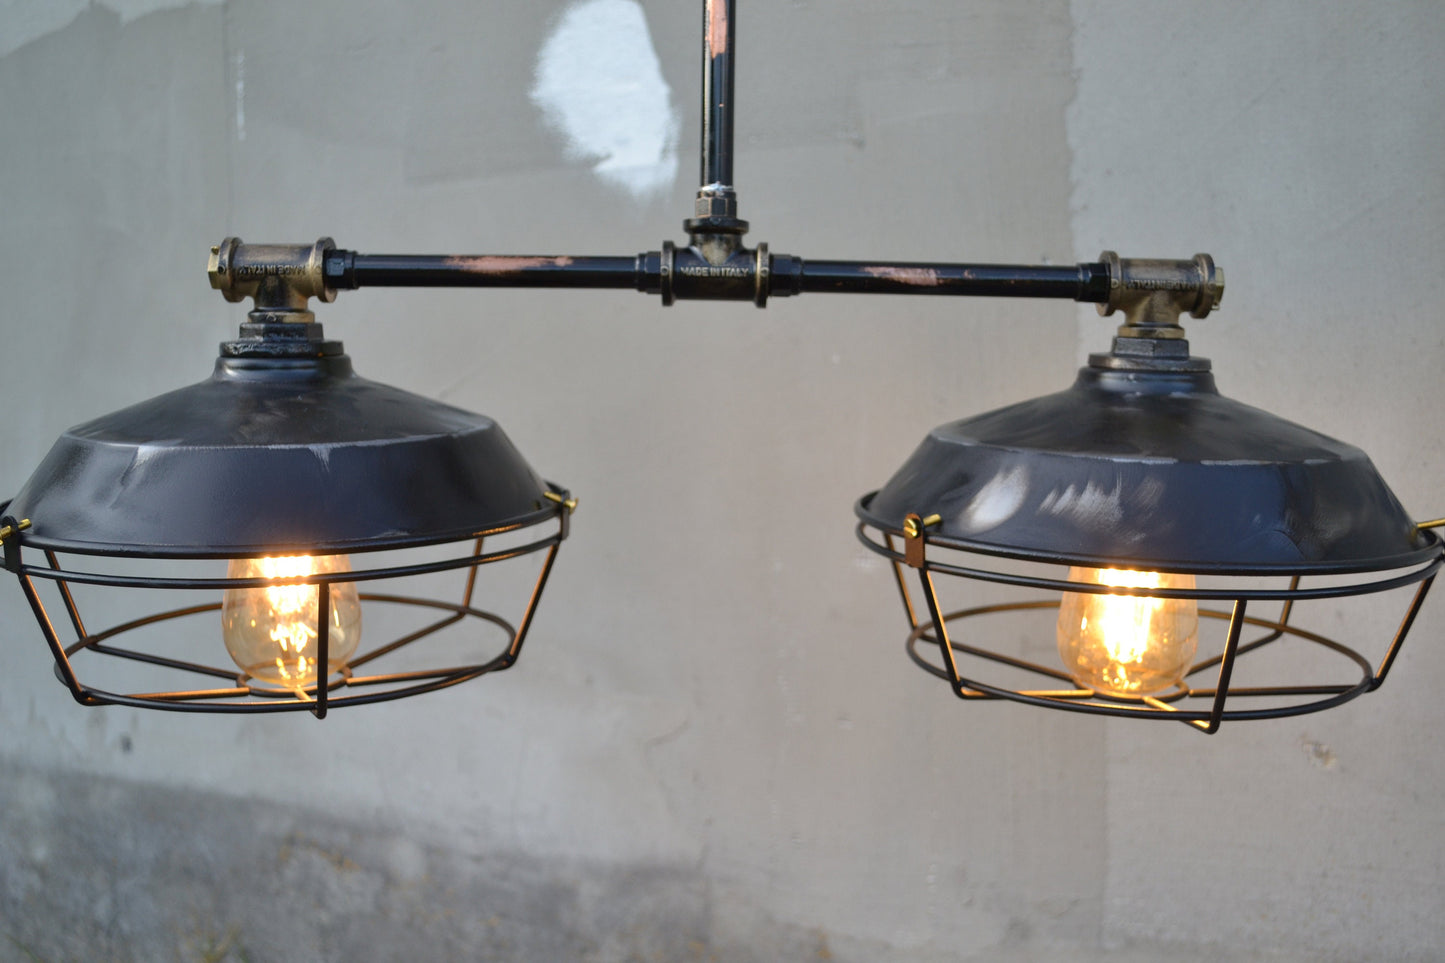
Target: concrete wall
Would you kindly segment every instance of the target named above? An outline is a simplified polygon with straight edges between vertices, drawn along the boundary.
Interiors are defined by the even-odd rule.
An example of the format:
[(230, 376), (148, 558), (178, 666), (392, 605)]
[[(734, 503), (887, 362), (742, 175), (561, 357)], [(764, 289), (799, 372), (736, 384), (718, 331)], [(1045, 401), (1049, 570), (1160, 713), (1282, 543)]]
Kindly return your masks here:
[[(769, 306), (660, 305), (633, 293), (364, 291), (318, 312), (364, 374), (495, 416), (536, 467), (583, 498), (525, 657), (513, 672), (442, 694), (332, 716), (242, 719), (77, 708), (58, 684), (17, 589), (0, 591), (0, 960), (416, 960), (1435, 960), (1445, 955), (1443, 760), (1432, 731), (1445, 678), (1442, 606), (1427, 607), (1386, 689), (1331, 714), (1226, 728), (1217, 736), (1005, 706), (963, 706), (906, 661), (888, 573), (852, 539), (850, 503), (889, 475), (931, 425), (1061, 387), (1114, 325), (1075, 305), (808, 297)], [(1074, 262), (1108, 247), (1143, 257), (1213, 252), (1230, 277), (1224, 313), (1190, 328), (1226, 392), (1365, 447), (1416, 518), (1444, 514), (1445, 446), (1439, 440), (1442, 287), (1445, 9), (1434, 3), (1183, 3), (807, 0), (741, 4), (737, 180), (754, 239), (805, 257)], [(688, 2), (198, 3), (20, 0), (0, 14), (0, 282), (4, 354), (1, 490), (13, 492), (65, 426), (199, 378), (243, 314), (206, 288), (203, 257), (222, 236), (304, 241), (325, 233), (360, 251), (629, 253), (678, 238), (695, 183), (698, 9)], [(611, 79), (633, 92), (596, 127), (565, 130), (576, 48), (556, 39), (572, 16), (597, 17), (632, 68)], [(1332, 629), (1376, 643), (1395, 606), (1370, 601), (1325, 614)]]

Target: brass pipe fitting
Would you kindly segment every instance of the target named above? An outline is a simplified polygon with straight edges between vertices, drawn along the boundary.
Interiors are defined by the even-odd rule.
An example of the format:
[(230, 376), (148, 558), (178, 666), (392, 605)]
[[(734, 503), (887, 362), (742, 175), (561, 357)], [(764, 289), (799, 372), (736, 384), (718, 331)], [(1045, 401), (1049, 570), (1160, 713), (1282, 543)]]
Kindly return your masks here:
[(1183, 338), (1185, 333), (1179, 323), (1179, 316), (1187, 310), (1193, 318), (1203, 318), (1218, 308), (1224, 291), (1224, 275), (1208, 254), (1197, 254), (1192, 260), (1122, 259), (1114, 251), (1104, 251), (1099, 260), (1107, 266), (1109, 273), (1109, 300), (1097, 306), (1100, 315), (1108, 317), (1116, 311), (1124, 311), (1126, 321), (1118, 330), (1118, 337)]
[(239, 302), (249, 297), (254, 299), (256, 313), (283, 315), (290, 322), (308, 322), (315, 319), (307, 307), (310, 297), (327, 303), (335, 299), (336, 289), (327, 284), (324, 272), (325, 256), (336, 247), (331, 238), (322, 238), (310, 245), (262, 244), (245, 244), (239, 237), (230, 237), (211, 249), (208, 271), (211, 286), (229, 302)]

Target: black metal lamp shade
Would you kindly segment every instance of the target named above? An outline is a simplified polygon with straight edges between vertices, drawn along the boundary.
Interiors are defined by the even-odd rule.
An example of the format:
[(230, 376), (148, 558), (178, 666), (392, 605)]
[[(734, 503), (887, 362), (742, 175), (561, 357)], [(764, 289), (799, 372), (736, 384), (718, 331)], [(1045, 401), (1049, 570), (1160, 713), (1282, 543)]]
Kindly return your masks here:
[[(317, 325), (304, 339), (251, 338), (226, 344), (210, 378), (68, 430), (4, 511), (11, 519), (27, 519), (30, 527), (6, 540), (7, 567), (17, 573), (56, 658), (58, 674), (83, 704), (117, 703), (199, 711), (311, 710), (418, 694), (509, 666), (515, 661), (575, 503), (531, 469), (495, 421), (357, 376), (338, 343), (321, 341)], [(177, 618), (218, 611), (220, 602), (186, 607), (97, 632), (86, 631), (72, 585), (215, 591), (275, 584), (262, 579), (137, 575), (130, 571), (146, 560), (234, 559), (273, 556), (388, 552), (387, 560), (415, 549), (404, 563), (289, 579), (285, 584), (316, 585), (324, 606), (344, 583), (367, 589), (371, 581), (466, 569), (464, 595), (458, 603), (361, 592), (362, 603), (401, 605), (441, 614), (437, 622), (353, 657), (328, 679), (290, 693), (263, 686), (236, 669), (117, 647), (110, 640)], [(353, 670), (469, 617), (503, 632), (502, 653), (479, 662), (363, 676)], [(82, 652), (112, 655), (231, 682), (227, 687), (123, 695), (86, 685), (74, 674), (73, 657)], [(545, 551), (541, 574), (517, 625), (472, 605), (477, 566)], [(36, 579), (55, 583), (76, 639), (63, 643), (36, 590)], [(213, 622), (203, 628), (204, 648), (219, 650), (219, 626)], [(59, 556), (72, 555), (74, 571), (61, 567)], [(46, 564), (33, 564), (30, 551), (41, 553)], [(346, 686), (359, 694), (331, 695)]]
[(231, 557), (296, 548), (310, 552), (349, 551), (457, 540), (474, 532), (555, 512), (545, 485), (491, 419), (355, 376), (347, 355), (295, 359), (220, 357), (211, 378), (65, 431), (11, 505), (10, 514), (33, 519), (26, 543), (65, 552), (176, 557)]
[[(1441, 562), (1441, 542), (1432, 532), (1417, 528), (1361, 450), (1218, 394), (1206, 361), (1138, 366), (1111, 355), (1095, 357), (1070, 389), (936, 428), (884, 487), (858, 501), (859, 534), (865, 545), (893, 560), (910, 622), (909, 652), (963, 698), (1010, 698), (1039, 705), (1124, 716), (1182, 719), (1212, 731), (1226, 718), (1261, 718), (1323, 709), (1379, 686)], [(1199, 614), (1228, 621), (1224, 653), (1192, 667), (1189, 674), (1220, 668), (1214, 690), (1183, 685), (1166, 696), (1123, 699), (1077, 687), (1068, 673), (950, 640), (947, 625), (968, 618), (1057, 606), (1057, 601), (1018, 603), (941, 613), (931, 573), (1061, 592), (1226, 601), (1232, 610)], [(1420, 582), (1401, 629), (1378, 669), (1341, 644), (1288, 625), (1294, 602), (1373, 592)], [(1224, 709), (1235, 656), (1286, 636), (1315, 643), (1363, 668), (1361, 680), (1338, 685), (1274, 685), (1233, 691), (1276, 701), (1269, 709)], [(1206, 576), (1227, 587), (1148, 591), (1083, 585), (1048, 566), (1148, 570)], [(991, 685), (962, 674), (960, 654), (1042, 675), (1052, 687), (1036, 690)], [(904, 577), (908, 565), (918, 569), (929, 616), (916, 619)], [(1244, 616), (1247, 601), (1283, 601), (1280, 619), (1267, 621)], [(938, 644), (940, 662), (925, 661), (916, 646), (919, 640)], [(1263, 640), (1240, 640), (1246, 624), (1268, 630)], [(1208, 708), (1192, 712), (1173, 704), (1191, 698), (1204, 700)]]

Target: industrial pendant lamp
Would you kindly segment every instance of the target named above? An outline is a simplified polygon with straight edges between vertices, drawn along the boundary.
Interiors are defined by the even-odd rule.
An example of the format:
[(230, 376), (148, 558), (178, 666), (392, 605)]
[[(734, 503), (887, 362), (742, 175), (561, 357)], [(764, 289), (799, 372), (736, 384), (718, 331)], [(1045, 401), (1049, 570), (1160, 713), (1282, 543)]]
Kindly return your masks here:
[[(251, 312), (238, 339), (224, 343), (210, 378), (71, 429), (64, 434), (6, 510), (6, 565), (18, 575), (56, 660), (58, 674), (79, 701), (202, 711), (313, 711), (415, 695), (509, 667), (518, 656), (575, 501), (531, 469), (494, 421), (356, 376), (339, 342), (328, 341), (294, 289), (310, 282), (240, 268), (231, 299), (252, 295), (271, 306)], [(207, 601), (137, 618), (99, 632), (87, 631), (75, 585), (206, 593)], [(532, 595), (516, 625), (473, 604), (480, 566), (545, 552)], [(125, 693), (81, 681), (79, 660), (96, 656), (142, 662), (174, 678), (209, 680), (209, 685)], [(459, 665), (412, 660), (424, 641), (463, 621), (487, 627), (497, 637), (492, 652)], [(168, 654), (129, 643), (175, 619), (203, 638), (219, 635), (234, 665), (216, 666), (201, 653), (220, 654), (220, 645), (193, 646), (186, 654)], [(373, 591), (381, 582), (456, 571), (462, 576), (450, 601)], [(364, 627), (363, 609), (412, 609), (422, 620), (393, 638)], [(36, 581), (53, 582), (75, 639), (63, 644)], [(318, 267), (331, 245), (261, 252)], [(182, 572), (153, 573), (139, 562), (188, 563)], [(330, 301), (335, 292), (315, 285), (305, 292)], [(40, 554), (45, 564), (30, 562), (21, 552)]]
[[(1177, 285), (1144, 289), (1130, 283), (1133, 265), (1105, 252), (1116, 286), (1100, 312), (1126, 312), (1110, 353), (1094, 355), (1066, 390), (936, 428), (885, 486), (856, 503), (862, 543), (892, 561), (908, 621), (907, 647), (912, 659), (965, 699), (1009, 699), (1038, 706), (1124, 717), (1180, 720), (1212, 733), (1225, 720), (1273, 718), (1329, 709), (1381, 685), (1441, 564), (1441, 542), (1433, 532), (1412, 522), (1362, 451), (1218, 394), (1208, 360), (1191, 356), (1178, 317), (1184, 310), (1202, 318), (1218, 301), (1223, 285), (1207, 255), (1178, 271)], [(1350, 646), (1290, 623), (1301, 603), (1379, 592), (1415, 586), (1393, 640), (1377, 666)], [(1271, 645), (1309, 648), (1328, 662), (1323, 679), (1231, 685), (1239, 658)], [(1055, 637), (1059, 660), (1042, 665), (991, 649), (963, 631), (998, 635), (1001, 617), (1055, 613), (1052, 626), (1033, 623), (1032, 632)], [(1045, 590), (1049, 597), (943, 611), (935, 576)], [(1249, 603), (1279, 603), (1267, 618), (1246, 614)], [(908, 587), (914, 569), (925, 608), (920, 616)], [(998, 682), (997, 672), (1033, 681), (1033, 687)], [(1226, 707), (1229, 697), (1245, 697), (1246, 707)], [(1219, 627), (1207, 651), (1199, 642)]]
[[(366, 286), (631, 288), (662, 298), (752, 301), (817, 292), (1074, 299), (1126, 314), (1110, 353), (1094, 356), (1070, 390), (937, 428), (885, 487), (857, 502), (859, 538), (892, 562), (907, 618), (911, 657), (964, 699), (1000, 699), (1103, 715), (1179, 720), (1213, 732), (1223, 720), (1278, 717), (1336, 706), (1382, 683), (1443, 559), (1435, 522), (1413, 523), (1360, 451), (1217, 394), (1207, 361), (1191, 357), (1178, 316), (1206, 317), (1220, 302), (1224, 279), (1206, 254), (1184, 261), (1119, 259), (1059, 266), (807, 260), (745, 245), (732, 174), (735, 2), (704, 0), (701, 183), (686, 243), (630, 256), (366, 255), (332, 245), (249, 245), (231, 237), (211, 250), (210, 282), (229, 301), (255, 301), (238, 339), (224, 343), (210, 379), (69, 430), (1, 514), (4, 565), (19, 578), (65, 684), (79, 702), (194, 711), (312, 711), (420, 694), (509, 667), (516, 661), (576, 502), (564, 488), (542, 480), (489, 419), (357, 377), (339, 343), (325, 339), (307, 303)], [(1353, 649), (1291, 622), (1296, 605), (1408, 587), (1414, 591), (1386, 653), (1376, 666)], [(1301, 645), (1354, 673), (1345, 680), (1232, 683), (1244, 654)], [(1041, 616), (1060, 657), (1046, 666), (962, 638), (963, 623), (999, 636), (994, 621)], [(109, 589), (147, 598), (162, 591), (190, 594), (192, 602), (94, 630), (83, 617), (80, 594)], [(479, 603), (480, 576), (529, 558), (539, 567), (513, 622)], [(934, 577), (1045, 592), (1046, 597), (945, 609)], [(99, 685), (81, 670), (99, 659), (172, 679), (165, 685)], [(453, 581), (446, 599), (410, 593), (420, 577)], [(490, 649), (471, 649), (474, 626), (493, 632)], [(1282, 606), (1268, 619), (1245, 607), (1260, 601)], [(912, 570), (927, 611), (914, 605)]]

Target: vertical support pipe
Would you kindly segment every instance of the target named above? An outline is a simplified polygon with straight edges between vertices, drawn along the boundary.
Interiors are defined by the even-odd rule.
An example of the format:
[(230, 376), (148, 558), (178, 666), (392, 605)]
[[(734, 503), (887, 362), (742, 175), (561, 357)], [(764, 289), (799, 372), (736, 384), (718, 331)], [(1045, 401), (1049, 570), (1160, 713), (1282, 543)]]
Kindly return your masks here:
[(730, 188), (733, 184), (734, 94), (734, 74), (733, 55), (735, 35), (735, 0), (704, 0), (703, 92), (701, 142), (701, 187), (706, 188), (716, 185)]

